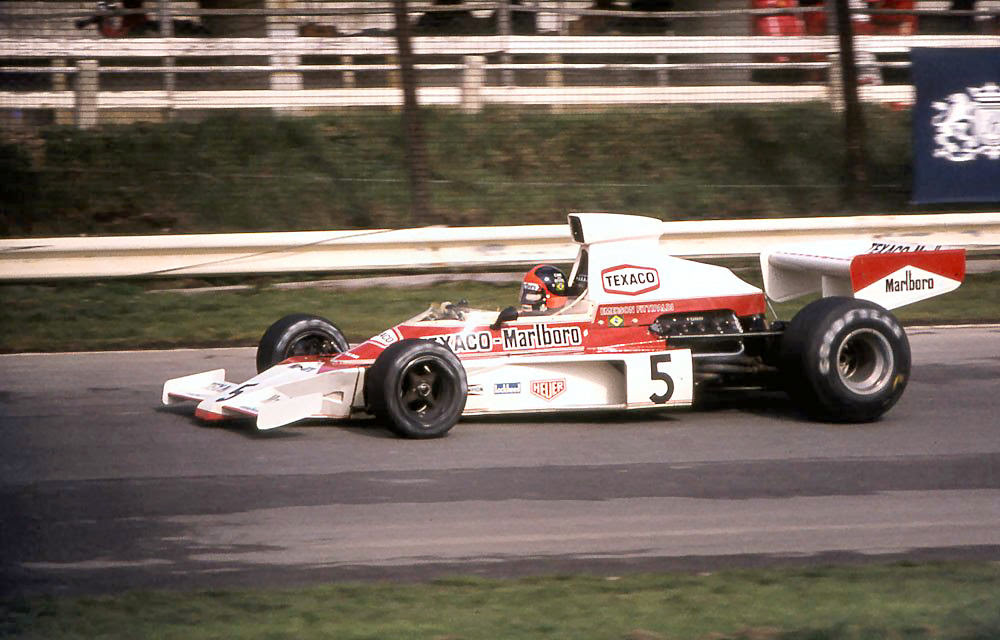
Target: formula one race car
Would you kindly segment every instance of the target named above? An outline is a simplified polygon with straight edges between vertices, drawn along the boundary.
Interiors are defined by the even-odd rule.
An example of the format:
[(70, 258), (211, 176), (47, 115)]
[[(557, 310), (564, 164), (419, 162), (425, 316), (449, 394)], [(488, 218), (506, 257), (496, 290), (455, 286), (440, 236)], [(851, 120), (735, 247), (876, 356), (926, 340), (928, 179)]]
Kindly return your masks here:
[(777, 302), (819, 291), (823, 297), (806, 305), (789, 323), (767, 320), (765, 293), (724, 268), (667, 256), (660, 247), (661, 220), (613, 214), (570, 214), (570, 236), (580, 247), (569, 277), (547, 264), (531, 270), (522, 285), (521, 309), (509, 307), (499, 312), (468, 308), (464, 303), (440, 303), (352, 348), (329, 320), (301, 313), (284, 317), (266, 330), (257, 349), (257, 376), (243, 383), (226, 382), (224, 369), (168, 380), (163, 387), (162, 402), (198, 401), (196, 416), (208, 421), (251, 416), (259, 429), (271, 429), (309, 418), (342, 419), (371, 414), (402, 437), (427, 438), (444, 436), (463, 415), (607, 409), (628, 410), (691, 405), (695, 394), (708, 389), (782, 388), (811, 417), (824, 421), (861, 422), (877, 419), (899, 399), (909, 378), (910, 352), (905, 332), (889, 309), (954, 290), (965, 277), (965, 251), (901, 243), (864, 241), (766, 252), (760, 256), (767, 296)]

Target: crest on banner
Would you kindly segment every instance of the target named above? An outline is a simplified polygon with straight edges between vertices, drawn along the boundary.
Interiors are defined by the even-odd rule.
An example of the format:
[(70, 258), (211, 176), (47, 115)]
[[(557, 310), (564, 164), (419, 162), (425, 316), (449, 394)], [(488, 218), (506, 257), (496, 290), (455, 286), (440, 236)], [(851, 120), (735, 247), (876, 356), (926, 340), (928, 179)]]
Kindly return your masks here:
[(935, 130), (934, 141), (936, 145), (933, 156), (955, 162), (967, 162), (981, 156), (993, 160), (1000, 160), (1000, 85), (990, 82), (978, 87), (968, 87), (965, 92), (952, 93), (943, 101), (935, 101), (930, 105), (937, 113), (930, 120)]

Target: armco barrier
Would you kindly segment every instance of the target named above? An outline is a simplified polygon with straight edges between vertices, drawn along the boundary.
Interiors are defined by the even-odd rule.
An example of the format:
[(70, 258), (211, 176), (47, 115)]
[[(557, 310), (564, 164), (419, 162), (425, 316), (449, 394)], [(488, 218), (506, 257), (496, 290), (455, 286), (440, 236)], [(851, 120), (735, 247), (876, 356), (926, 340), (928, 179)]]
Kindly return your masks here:
[[(564, 262), (573, 260), (577, 251), (564, 224), (496, 227), (429, 227), (412, 229), (119, 237), (30, 238), (0, 240), (0, 280), (11, 281), (89, 278), (196, 276), (304, 272), (347, 273), (421, 271), (425, 272), (533, 264), (544, 261)], [(663, 250), (671, 255), (708, 258), (754, 256), (769, 246), (807, 241), (838, 240), (870, 236), (965, 247), (972, 251), (1000, 251), (1000, 213), (944, 214), (663, 222)]]

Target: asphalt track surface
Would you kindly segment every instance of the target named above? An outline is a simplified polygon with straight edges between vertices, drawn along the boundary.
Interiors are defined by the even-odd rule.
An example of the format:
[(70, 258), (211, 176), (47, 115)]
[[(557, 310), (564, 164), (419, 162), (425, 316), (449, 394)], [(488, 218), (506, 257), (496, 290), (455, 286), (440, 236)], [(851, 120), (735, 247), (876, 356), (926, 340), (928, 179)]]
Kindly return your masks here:
[(1000, 561), (1000, 327), (909, 330), (915, 368), (905, 396), (882, 421), (858, 427), (805, 422), (779, 395), (739, 398), (697, 410), (559, 415), (462, 421), (445, 440), (399, 440), (369, 422), (300, 425), (262, 434), (246, 423), (207, 427), (191, 418), (191, 410), (158, 407), (160, 388), (166, 378), (222, 366), (231, 370), (230, 380), (252, 375), (252, 349), (0, 356), (0, 593), (89, 593), (154, 588), (266, 587), (338, 580), (419, 580), (458, 573), (497, 576), (578, 572), (602, 574), (796, 563), (861, 562), (891, 558), (967, 558)]

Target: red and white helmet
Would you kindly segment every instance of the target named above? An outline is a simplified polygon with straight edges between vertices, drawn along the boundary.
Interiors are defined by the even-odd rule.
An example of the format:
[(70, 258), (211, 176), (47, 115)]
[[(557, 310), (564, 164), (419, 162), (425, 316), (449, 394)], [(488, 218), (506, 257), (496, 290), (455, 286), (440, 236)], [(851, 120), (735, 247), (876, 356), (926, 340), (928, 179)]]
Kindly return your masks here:
[(530, 270), (523, 278), (520, 297), (520, 303), (524, 311), (537, 311), (554, 310), (562, 308), (567, 303), (567, 285), (565, 276), (562, 271), (552, 265), (538, 265)]

